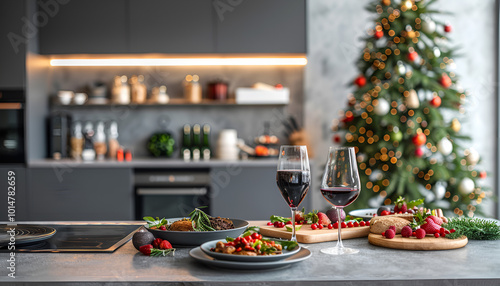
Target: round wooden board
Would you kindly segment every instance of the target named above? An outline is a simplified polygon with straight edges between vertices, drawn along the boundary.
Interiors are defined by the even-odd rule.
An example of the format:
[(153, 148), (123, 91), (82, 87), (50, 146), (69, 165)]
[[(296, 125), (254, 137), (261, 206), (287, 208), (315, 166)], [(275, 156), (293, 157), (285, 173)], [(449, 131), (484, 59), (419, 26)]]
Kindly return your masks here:
[(370, 233), (368, 237), (369, 242), (374, 245), (389, 248), (407, 250), (444, 250), (455, 249), (463, 247), (468, 243), (467, 237), (463, 236), (462, 238), (454, 239), (449, 239), (440, 237), (438, 238), (428, 235), (422, 239), (418, 239), (415, 237), (404, 238), (400, 235), (396, 235), (393, 239), (388, 239), (379, 234)]

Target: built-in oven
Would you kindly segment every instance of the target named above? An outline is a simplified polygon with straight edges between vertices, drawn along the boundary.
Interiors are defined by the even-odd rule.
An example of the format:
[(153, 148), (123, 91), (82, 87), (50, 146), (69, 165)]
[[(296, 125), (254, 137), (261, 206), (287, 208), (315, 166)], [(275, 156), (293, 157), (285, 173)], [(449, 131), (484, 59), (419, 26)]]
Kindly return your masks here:
[(185, 170), (163, 169), (136, 169), (134, 173), (135, 201), (136, 219), (141, 219), (145, 216), (164, 218), (186, 217), (196, 207), (205, 206), (204, 211), (210, 215), (210, 180), (209, 169), (193, 169)]
[(7, 163), (16, 163), (25, 164), (25, 94), (23, 90), (0, 90), (0, 164)]

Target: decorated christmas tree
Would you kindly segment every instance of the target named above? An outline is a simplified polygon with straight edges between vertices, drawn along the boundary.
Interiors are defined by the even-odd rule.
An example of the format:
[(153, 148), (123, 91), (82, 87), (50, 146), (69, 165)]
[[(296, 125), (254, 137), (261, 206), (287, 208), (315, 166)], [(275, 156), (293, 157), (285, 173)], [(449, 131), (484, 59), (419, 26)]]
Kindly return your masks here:
[(459, 119), (466, 112), (463, 105), (468, 94), (457, 83), (457, 78), (453, 70), (453, 48), (449, 47), (446, 35), (452, 31), (452, 26), (432, 19), (441, 12), (432, 9), (433, 0), (411, 1), (374, 0), (367, 8), (376, 13), (373, 29), (364, 39), (366, 45), (358, 62), (359, 75), (353, 82), (355, 90), (348, 98), (348, 105), (341, 117), (332, 127), (334, 132), (333, 140), (344, 145), (355, 146), (363, 190), (354, 205), (358, 207), (390, 205), (401, 195), (408, 200), (424, 198), (426, 207), (441, 208), (457, 215), (473, 216), (487, 193), (480, 187), (480, 179), (486, 177), (486, 172), (475, 170), (480, 158), (477, 151), (467, 147), (469, 138), (460, 134), (461, 125)]

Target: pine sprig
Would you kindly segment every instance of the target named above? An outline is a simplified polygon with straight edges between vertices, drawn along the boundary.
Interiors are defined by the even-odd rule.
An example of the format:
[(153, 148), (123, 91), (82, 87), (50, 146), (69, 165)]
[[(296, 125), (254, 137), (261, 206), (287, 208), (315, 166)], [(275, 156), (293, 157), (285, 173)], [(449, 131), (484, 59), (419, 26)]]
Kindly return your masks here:
[(500, 226), (494, 221), (476, 218), (452, 218), (446, 223), (441, 226), (447, 229), (455, 229), (455, 233), (447, 234), (446, 237), (447, 238), (455, 239), (465, 235), (469, 240), (496, 240), (500, 239)]
[(172, 255), (170, 256), (174, 256), (175, 254), (175, 248), (172, 248), (163, 250), (155, 248), (152, 248), (151, 251), (150, 256), (158, 257)]

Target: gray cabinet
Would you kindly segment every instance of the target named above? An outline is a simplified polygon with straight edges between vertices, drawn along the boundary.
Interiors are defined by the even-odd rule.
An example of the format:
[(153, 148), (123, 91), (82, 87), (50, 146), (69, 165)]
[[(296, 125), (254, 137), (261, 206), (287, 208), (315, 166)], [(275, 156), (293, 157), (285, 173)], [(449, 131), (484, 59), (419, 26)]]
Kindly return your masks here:
[[(247, 220), (269, 220), (270, 215), (278, 215), (287, 217), (291, 217), (291, 211), (281, 194), (276, 185), (276, 167), (244, 167), (229, 164), (225, 167), (212, 168), (210, 176), (212, 181), (211, 191), (212, 215), (233, 218), (241, 218)], [(305, 207), (307, 211), (310, 210), (310, 198), (306, 197), (299, 208)]]
[(24, 87), (25, 71), (26, 44), (29, 37), (23, 29), (24, 22), (22, 20), (26, 13), (24, 1), (14, 0), (2, 0), (0, 3), (0, 88), (11, 88), (18, 89)]
[(75, 168), (62, 164), (47, 168), (30, 168), (28, 172), (29, 192), (29, 220), (75, 220), (79, 221), (96, 220), (133, 220), (133, 203), (132, 170), (127, 168)]
[(216, 38), (217, 48), (217, 52), (222, 53), (306, 53), (306, 6), (304, 0), (253, 0), (251, 1), (227, 1), (230, 3), (239, 3), (231, 9), (227, 8), (223, 10), (219, 10), (217, 14)]
[(130, 19), (129, 25), (130, 31), (130, 50), (134, 53), (211, 53), (215, 52), (214, 33), (212, 11), (212, 1), (200, 0), (166, 1), (162, 0), (131, 0), (129, 3)]
[[(71, 1), (65, 1), (61, 4), (57, 1), (38, 1), (38, 13), (46, 15), (47, 19), (44, 25), (40, 25), (39, 32), (40, 54), (70, 54), (93, 53), (97, 54), (104, 53), (127, 53), (129, 50), (128, 43), (128, 39), (126, 6), (124, 0), (73, 0)], [(51, 6), (46, 6), (47, 2), (54, 4)]]

